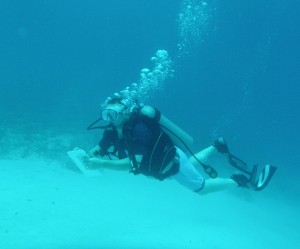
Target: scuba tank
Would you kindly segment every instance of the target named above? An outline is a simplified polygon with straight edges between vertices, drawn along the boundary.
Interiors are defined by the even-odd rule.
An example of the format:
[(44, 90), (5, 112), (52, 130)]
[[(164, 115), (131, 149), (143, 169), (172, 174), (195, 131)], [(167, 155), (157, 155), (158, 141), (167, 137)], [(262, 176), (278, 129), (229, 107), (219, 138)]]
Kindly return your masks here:
[(162, 129), (171, 139), (175, 146), (179, 147), (182, 151), (187, 151), (187, 147), (191, 148), (193, 144), (193, 138), (179, 127), (160, 113), (157, 109), (150, 106), (144, 106), (138, 111), (142, 114), (148, 117), (157, 121), (160, 125)]
[(176, 146), (186, 152), (187, 151), (191, 153), (191, 154), (195, 159), (202, 167), (205, 172), (212, 178), (216, 178), (218, 175), (217, 171), (212, 167), (200, 161), (194, 154), (191, 150), (190, 148), (193, 144), (193, 138), (179, 127), (169, 120), (164, 116), (156, 109), (150, 106), (143, 106), (143, 107), (139, 109), (139, 113), (157, 121), (160, 125), (162, 129), (171, 139), (175, 146)]

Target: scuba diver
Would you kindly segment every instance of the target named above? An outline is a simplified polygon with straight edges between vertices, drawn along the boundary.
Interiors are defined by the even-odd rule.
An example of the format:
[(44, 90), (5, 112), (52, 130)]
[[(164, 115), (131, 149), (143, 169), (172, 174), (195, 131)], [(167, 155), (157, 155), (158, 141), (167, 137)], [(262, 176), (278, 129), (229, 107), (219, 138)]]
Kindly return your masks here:
[[(129, 108), (120, 97), (116, 97), (109, 100), (102, 111), (101, 118), (92, 123), (87, 129), (92, 129), (103, 128), (104, 130), (102, 138), (97, 146), (91, 149), (88, 156), (84, 158), (85, 167), (89, 169), (96, 169), (107, 168), (115, 170), (123, 170), (128, 171), (134, 174), (141, 174), (155, 178), (161, 181), (167, 179), (173, 179), (182, 185), (197, 193), (204, 194), (223, 190), (235, 186), (246, 188), (251, 188), (257, 191), (264, 189), (267, 185), (275, 172), (277, 168), (268, 164), (258, 173), (258, 167), (254, 166), (252, 170), (247, 170), (247, 164), (230, 153), (227, 144), (223, 138), (216, 139), (213, 145), (194, 155), (190, 149), (193, 139), (186, 133), (161, 114), (158, 110), (150, 106), (143, 106), (136, 103), (133, 107)], [(216, 153), (219, 153), (225, 157), (231, 165), (238, 169), (241, 173), (235, 173), (229, 178), (219, 178), (217, 172), (211, 165), (207, 164), (207, 158)], [(196, 170), (197, 165), (201, 166), (211, 179), (206, 179)], [(94, 126), (101, 120), (107, 122), (107, 126)], [(191, 153), (191, 157), (187, 159), (186, 152)]]

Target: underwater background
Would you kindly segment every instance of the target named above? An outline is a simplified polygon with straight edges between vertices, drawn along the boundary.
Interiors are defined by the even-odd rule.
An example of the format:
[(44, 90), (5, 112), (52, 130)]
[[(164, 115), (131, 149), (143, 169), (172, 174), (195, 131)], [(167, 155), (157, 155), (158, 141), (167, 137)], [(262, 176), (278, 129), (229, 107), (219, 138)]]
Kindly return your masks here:
[[(30, 163), (21, 163), (33, 157), (57, 162), (54, 167), (65, 168), (68, 160), (65, 152), (77, 146), (88, 149), (97, 143), (101, 134), (96, 131), (87, 131), (86, 127), (99, 116), (102, 104), (106, 98), (139, 80), (141, 69), (154, 67), (150, 59), (160, 49), (167, 50), (173, 63), (173, 75), (161, 82), (161, 89), (154, 89), (145, 103), (155, 106), (167, 117), (193, 136), (195, 143), (193, 150), (197, 151), (208, 146), (218, 137), (223, 136), (233, 153), (252, 165), (269, 163), (277, 166), (278, 170), (265, 193), (273, 198), (272, 207), (280, 202), (291, 200), (293, 207), (299, 207), (299, 197), (300, 189), (298, 184), (300, 156), (299, 150), (300, 104), (300, 16), (300, 3), (295, 0), (240, 1), (200, 0), (113, 0), (107, 1), (51, 0), (0, 0), (0, 149), (2, 175), (5, 175), (7, 165), (14, 165), (13, 170), (2, 182), (2, 192), (7, 190), (3, 183), (12, 183), (11, 179), (16, 173), (19, 165), (30, 169)], [(26, 222), (18, 221), (13, 217), (2, 215), (0, 227), (0, 237), (10, 236), (8, 242), (17, 238), (5, 224), (18, 224), (23, 227)], [(235, 248), (231, 238), (225, 246), (214, 245), (201, 247), (191, 239), (177, 248)], [(299, 248), (297, 242), (287, 233), (281, 236), (290, 248)], [(136, 247), (129, 243), (127, 248), (151, 248), (146, 237)], [(29, 246), (15, 246), (12, 242), (0, 248), (34, 248)], [(299, 232), (299, 227), (294, 224), (288, 226), (295, 234)], [(155, 227), (149, 226), (145, 231), (155, 234)], [(168, 248), (168, 236), (166, 241), (157, 248)], [(122, 241), (131, 241), (131, 235), (127, 234)], [(13, 196), (16, 192), (13, 187), (7, 195)], [(60, 245), (54, 238), (51, 248)], [(164, 187), (154, 185), (158, 193)], [(268, 241), (257, 248), (267, 248)], [(13, 199), (7, 198), (9, 205), (13, 205)], [(27, 236), (41, 236), (38, 232)], [(290, 217), (295, 222), (297, 216)], [(115, 248), (112, 243), (109, 248)]]

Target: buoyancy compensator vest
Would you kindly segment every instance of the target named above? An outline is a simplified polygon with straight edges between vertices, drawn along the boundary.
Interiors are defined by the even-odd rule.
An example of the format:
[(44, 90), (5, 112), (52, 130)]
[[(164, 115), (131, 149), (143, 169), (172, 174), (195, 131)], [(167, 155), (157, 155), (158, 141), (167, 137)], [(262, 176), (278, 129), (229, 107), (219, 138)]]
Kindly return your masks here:
[[(127, 151), (132, 164), (131, 173), (138, 174), (140, 173), (148, 176), (152, 176), (160, 180), (162, 180), (169, 176), (176, 174), (179, 169), (179, 163), (176, 159), (176, 149), (171, 139), (162, 129), (156, 118), (151, 118), (138, 111), (133, 113), (130, 119), (125, 124), (123, 128), (123, 138), (125, 142)], [(137, 162), (135, 155), (142, 154), (142, 158), (140, 162)], [(144, 130), (146, 134), (141, 134), (140, 130)], [(143, 151), (141, 152), (139, 147), (144, 147)]]

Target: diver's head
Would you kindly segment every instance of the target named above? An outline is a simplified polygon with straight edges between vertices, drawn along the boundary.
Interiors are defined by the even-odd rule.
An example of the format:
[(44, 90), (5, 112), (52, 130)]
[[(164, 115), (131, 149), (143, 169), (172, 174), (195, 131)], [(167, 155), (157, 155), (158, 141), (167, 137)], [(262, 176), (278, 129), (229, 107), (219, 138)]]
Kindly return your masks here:
[(114, 98), (107, 102), (107, 103), (102, 111), (101, 116), (103, 120), (118, 127), (122, 126), (129, 117), (130, 115), (130, 111), (127, 106), (122, 103), (122, 99), (120, 98)]

